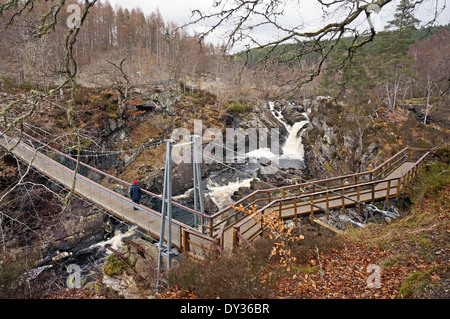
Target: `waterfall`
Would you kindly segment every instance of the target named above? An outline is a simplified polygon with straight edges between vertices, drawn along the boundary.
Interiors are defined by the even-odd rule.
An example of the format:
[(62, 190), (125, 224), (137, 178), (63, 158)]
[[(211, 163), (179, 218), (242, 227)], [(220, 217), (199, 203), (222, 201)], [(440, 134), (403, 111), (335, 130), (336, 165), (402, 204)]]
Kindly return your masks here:
[(302, 121), (294, 124), (289, 132), (289, 135), (283, 147), (282, 146), (283, 153), (283, 157), (293, 159), (298, 159), (303, 160), (304, 156), (304, 149), (302, 141), (302, 132), (300, 132), (310, 121)]
[[(304, 169), (304, 150), (302, 142), (302, 135), (303, 131), (309, 123), (309, 119), (306, 112), (302, 113), (305, 119), (292, 125), (284, 118), (281, 112), (275, 109), (275, 103), (272, 101), (268, 102), (270, 111), (277, 120), (287, 129), (288, 136), (283, 146), (281, 155), (274, 154), (270, 148), (264, 147), (251, 151), (245, 154), (246, 157), (256, 159), (265, 158), (271, 160), (275, 160), (279, 168), (291, 168)], [(211, 176), (206, 180), (205, 195), (209, 195), (213, 202), (221, 209), (234, 203), (231, 196), (241, 187), (250, 187), (250, 183), (257, 178), (256, 173), (260, 166), (259, 162), (253, 164), (249, 161), (238, 168), (243, 174), (240, 176), (227, 176), (224, 178), (223, 172), (218, 175), (220, 179), (213, 180), (218, 176)], [(192, 193), (192, 188), (184, 193), (174, 197), (174, 200), (184, 200), (190, 197)]]
[(284, 118), (281, 112), (275, 109), (275, 104), (272, 100), (268, 102), (269, 108), (272, 114), (278, 121), (284, 125), (288, 132), (291, 130), (291, 126)]
[(290, 125), (283, 116), (281, 112), (275, 109), (273, 100), (272, 102), (268, 102), (270, 111), (277, 120), (282, 124), (283, 124), (288, 132), (288, 136), (282, 148), (283, 153), (282, 154), (281, 159), (288, 159), (299, 160), (303, 161), (304, 157), (304, 149), (302, 141), (302, 130), (306, 127), (309, 122), (309, 118), (306, 112), (302, 113), (306, 120), (294, 123), (294, 125)]
[[(116, 230), (113, 237), (108, 240), (97, 243), (92, 246), (87, 248), (89, 249), (92, 247), (99, 247), (103, 249), (107, 246), (111, 246), (113, 249), (117, 249), (121, 246), (123, 245), (123, 239), (136, 233), (137, 229), (137, 226), (133, 226), (124, 233), (120, 232), (121, 231)], [(111, 252), (107, 251), (109, 255), (109, 253)]]

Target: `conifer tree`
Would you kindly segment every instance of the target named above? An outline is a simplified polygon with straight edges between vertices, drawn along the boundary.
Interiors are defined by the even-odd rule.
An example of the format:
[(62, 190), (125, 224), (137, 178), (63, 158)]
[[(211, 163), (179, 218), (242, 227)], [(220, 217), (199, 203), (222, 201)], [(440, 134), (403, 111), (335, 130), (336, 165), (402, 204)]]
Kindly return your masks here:
[(374, 42), (374, 56), (371, 62), (371, 69), (379, 84), (383, 86), (385, 93), (388, 107), (390, 111), (395, 110), (398, 96), (402, 88), (403, 83), (407, 77), (411, 75), (411, 67), (413, 63), (413, 57), (409, 52), (410, 45), (414, 43), (413, 32), (419, 21), (413, 15), (415, 6), (409, 0), (401, 0), (394, 15), (394, 19), (389, 21), (385, 31), (380, 33), (378, 38)]

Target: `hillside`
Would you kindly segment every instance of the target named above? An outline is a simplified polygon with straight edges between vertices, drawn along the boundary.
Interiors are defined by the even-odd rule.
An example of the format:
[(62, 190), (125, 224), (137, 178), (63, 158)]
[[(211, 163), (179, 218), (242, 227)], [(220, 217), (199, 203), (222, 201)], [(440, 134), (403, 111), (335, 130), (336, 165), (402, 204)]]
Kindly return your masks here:
[[(398, 298), (443, 299), (449, 298), (450, 270), (447, 259), (449, 251), (448, 236), (448, 226), (450, 215), (450, 200), (449, 148), (437, 150), (435, 159), (430, 161), (425, 171), (421, 172), (417, 182), (413, 184), (407, 197), (403, 198), (399, 208), (401, 217), (393, 221), (388, 225), (377, 225), (370, 223), (364, 228), (348, 228), (343, 235), (338, 235), (326, 229), (306, 223), (297, 231), (305, 237), (299, 242), (289, 246), (292, 258), (288, 268), (276, 259), (270, 262), (264, 259), (267, 243), (261, 242), (254, 254), (242, 253), (251, 263), (243, 274), (240, 262), (231, 268), (227, 268), (230, 262), (224, 257), (197, 265), (188, 263), (175, 271), (179, 286), (174, 288), (170, 294), (163, 294), (162, 298), (235, 298), (249, 297), (325, 299), (394, 299)], [(208, 283), (213, 283), (231, 269), (232, 274), (226, 274), (230, 281), (225, 288), (208, 287)], [(374, 271), (371, 265), (379, 266), (380, 275), (379, 286), (370, 288), (369, 282), (374, 285), (370, 276)], [(195, 267), (202, 267), (194, 271), (202, 272), (204, 277), (200, 282), (191, 277), (191, 281), (180, 275), (193, 271)], [(235, 296), (226, 289), (234, 285)], [(260, 283), (253, 283), (256, 278)]]
[[(342, 238), (304, 220), (302, 228), (294, 231), (305, 238), (290, 248), (295, 259), (288, 271), (278, 261), (267, 264), (272, 243), (266, 238), (260, 241), (257, 253), (242, 251), (237, 259), (246, 265), (241, 265), (234, 260), (232, 269), (228, 258), (213, 259), (202, 266), (193, 261), (184, 264), (175, 272), (172, 292), (161, 294), (161, 298), (178, 298), (182, 297), (215, 298), (214, 293), (222, 298), (279, 297), (312, 298), (386, 298), (401, 297), (400, 291), (406, 289), (405, 297), (415, 297), (415, 280), (438, 282), (444, 286), (425, 296), (444, 297), (445, 293), (446, 264), (442, 260), (448, 251), (444, 227), (448, 218), (448, 158), (442, 153), (438, 158), (443, 164), (430, 165), (427, 182), (441, 180), (442, 184), (437, 185), (417, 184), (418, 193), (412, 193), (403, 201), (402, 218), (388, 226), (372, 225), (358, 231), (350, 231)], [(221, 101), (215, 96), (204, 91), (182, 94), (179, 86), (155, 85), (132, 90), (129, 101), (121, 111), (116, 94), (108, 88), (78, 88), (75, 99), (80, 111), (75, 118), (77, 125), (90, 139), (86, 140), (83, 161), (129, 181), (137, 177), (145, 187), (159, 193), (162, 191), (162, 168), (165, 152), (164, 145), (158, 145), (180, 124), (192, 130), (193, 119), (202, 119), (205, 126), (223, 129), (228, 125), (273, 127), (277, 123), (267, 114), (263, 116), (265, 103), (250, 105), (261, 110), (258, 114), (237, 108), (234, 101)], [(393, 114), (382, 108), (378, 111), (379, 117), (365, 133), (363, 159), (350, 150), (359, 148), (359, 140), (347, 119), (350, 109), (337, 108), (325, 100), (318, 102), (304, 102), (310, 109), (310, 124), (304, 135), (306, 161), (310, 178), (343, 174), (373, 167), (406, 145), (425, 147), (442, 144), (448, 131), (423, 126), (408, 109), (398, 110)], [(33, 219), (33, 228), (42, 233), (37, 236), (33, 232), (25, 231), (18, 241), (13, 240), (12, 233), (7, 231), (8, 247), (19, 244), (18, 251), (32, 260), (37, 257), (26, 256), (38, 239), (42, 250), (37, 259), (62, 251), (76, 251), (92, 242), (93, 238), (112, 238), (115, 223), (95, 209), (89, 208), (75, 197), (71, 214), (62, 211), (57, 198), (65, 193), (53, 186), (51, 192), (41, 189), (33, 192), (33, 207), (21, 204), (21, 192), (26, 191), (22, 186), (7, 198), (2, 207), (15, 218), (28, 223)], [(73, 144), (69, 128), (60, 107), (48, 103), (41, 107), (40, 117), (31, 120), (27, 126), (27, 131), (67, 152)], [(389, 289), (373, 290), (360, 285), (367, 278), (366, 265), (359, 265), (362, 259), (368, 264), (390, 265), (382, 275)], [(64, 290), (60, 296), (52, 294), (50, 298), (91, 297), (116, 298), (117, 294), (107, 293), (103, 284), (85, 286), (85, 292)], [(20, 175), (15, 163), (6, 157), (2, 164), (1, 190), (7, 190)], [(241, 290), (229, 290), (226, 284), (222, 292), (210, 283), (223, 275), (218, 269), (226, 270), (229, 285), (243, 286)], [(190, 176), (180, 174), (180, 179), (174, 184), (181, 193), (190, 187)], [(11, 87), (2, 95), (5, 100), (28, 93), (22, 90)], [(187, 275), (193, 268), (205, 272), (205, 288), (197, 278)], [(278, 174), (263, 181), (285, 185), (286, 179)], [(33, 183), (46, 185), (44, 178), (33, 173), (27, 180)], [(224, 167), (209, 166), (208, 172), (221, 171)], [(428, 273), (420, 270), (431, 265), (437, 271)], [(67, 98), (58, 100), (58, 106), (69, 102), (67, 93), (63, 95)], [(41, 123), (46, 123), (46, 131), (34, 130)], [(295, 112), (285, 112), (288, 120), (295, 118)], [(246, 292), (249, 284), (255, 290), (251, 297)], [(106, 152), (107, 156), (91, 156), (93, 152)], [(413, 288), (400, 288), (413, 280)], [(65, 278), (63, 271), (55, 274), (56, 278)], [(286, 171), (286, 178), (291, 178), (292, 171)], [(422, 214), (421, 208), (426, 206), (427, 212)], [(348, 272), (353, 268), (355, 279)], [(359, 289), (348, 283), (353, 281)], [(330, 282), (337, 277), (343, 280)], [(400, 256), (396, 249), (404, 251)], [(418, 234), (409, 238), (409, 233)]]
[[(285, 44), (275, 47), (269, 47), (249, 49), (248, 51), (235, 54), (235, 58), (246, 60), (251, 65), (257, 65), (257, 63), (263, 59), (275, 58), (279, 55), (288, 55), (300, 50), (308, 50), (308, 44), (298, 43), (300, 44)], [(413, 30), (413, 35), (412, 35), (416, 42), (421, 42), (428, 39), (443, 30), (450, 30), (450, 24), (443, 26), (434, 26)], [(311, 61), (316, 61), (320, 57), (319, 53), (311, 52), (302, 57), (306, 65), (311, 64)], [(347, 43), (351, 43), (353, 39), (351, 38), (345, 37), (341, 40)], [(376, 36), (377, 39), (385, 37), (389, 32), (385, 33), (381, 33)], [(366, 45), (370, 53), (374, 46), (372, 42)], [(327, 45), (333, 45), (336, 41), (330, 41)], [(307, 48), (303, 48), (306, 44)], [(360, 39), (364, 40), (365, 38)]]
[[(226, 212), (205, 226), (220, 234), (228, 225), (226, 253), (212, 253), (202, 246), (202, 257), (191, 258), (189, 230), (199, 237), (205, 235), (191, 212), (177, 234), (180, 244), (173, 269), (163, 273), (164, 288), (157, 294), (158, 239), (128, 222), (119, 212), (102, 210), (85, 196), (77, 195), (20, 160), (14, 153), (0, 146), (0, 298), (9, 299), (139, 299), (217, 299), (415, 299), (449, 299), (449, 255), (450, 175), (450, 100), (449, 73), (450, 25), (416, 29), (413, 11), (405, 0), (389, 31), (378, 33), (370, 43), (358, 48), (370, 32), (342, 38), (345, 28), (335, 31), (340, 41), (324, 41), (328, 33), (310, 41), (252, 50), (247, 54), (230, 55), (225, 46), (207, 43), (200, 33), (193, 35), (173, 23), (164, 21), (158, 10), (153, 13), (114, 7), (108, 2), (86, 1), (81, 8), (85, 14), (82, 28), (68, 28), (66, 2), (14, 1), (0, 4), (0, 28), (0, 140), (4, 134), (22, 137), (23, 132), (43, 142), (23, 141), (63, 165), (113, 192), (108, 197), (130, 197), (128, 184), (136, 180), (140, 187), (156, 194), (164, 193), (166, 139), (175, 139), (176, 144), (194, 134), (202, 136), (200, 172), (205, 215)], [(330, 210), (335, 232), (311, 220), (309, 209), (296, 226), (293, 220), (282, 220), (282, 205), (287, 195), (303, 198), (302, 192), (317, 191), (316, 184), (298, 186), (304, 182), (370, 171), (406, 147), (431, 150), (433, 155), (416, 178), (408, 181), (407, 191), (391, 206), (401, 217), (388, 219), (381, 225), (368, 219), (366, 204), (361, 212), (346, 206), (342, 189), (342, 210)], [(177, 203), (194, 209), (193, 168), (190, 155), (188, 161), (173, 162), (172, 195)], [(278, 199), (276, 211), (253, 216), (256, 228), (265, 230), (249, 238), (231, 227), (247, 215)], [(162, 201), (151, 196), (140, 204), (159, 212)], [(212, 248), (225, 238), (204, 238)], [(351, 180), (341, 181), (340, 188), (356, 188)], [(242, 207), (233, 204), (256, 191)], [(381, 209), (391, 194), (372, 204)], [(122, 201), (121, 212), (132, 207)], [(316, 218), (324, 220), (325, 214), (318, 212)], [(250, 240), (254, 249), (242, 244)], [(268, 1), (279, 6), (284, 1)], [(57, 150), (48, 152), (45, 144)], [(349, 9), (363, 11), (359, 5)], [(270, 56), (258, 63), (270, 51)]]

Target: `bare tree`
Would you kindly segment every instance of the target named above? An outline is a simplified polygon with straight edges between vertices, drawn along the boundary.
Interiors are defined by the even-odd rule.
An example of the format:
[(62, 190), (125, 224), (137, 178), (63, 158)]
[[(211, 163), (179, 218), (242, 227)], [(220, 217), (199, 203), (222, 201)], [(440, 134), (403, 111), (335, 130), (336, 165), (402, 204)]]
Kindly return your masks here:
[[(79, 165), (79, 156), (82, 147), (80, 141), (80, 135), (73, 118), (75, 105), (74, 100), (76, 84), (76, 77), (78, 70), (78, 64), (74, 56), (74, 47), (81, 28), (86, 19), (90, 9), (94, 6), (97, 0), (83, 0), (83, 8), (79, 7), (79, 13), (75, 13), (70, 24), (67, 21), (67, 30), (64, 38), (63, 45), (65, 55), (63, 69), (61, 71), (65, 78), (63, 82), (56, 88), (51, 90), (47, 93), (32, 91), (33, 101), (25, 112), (21, 109), (27, 105), (25, 97), (12, 102), (1, 108), (0, 112), (3, 116), (4, 121), (0, 127), (1, 130), (0, 137), (16, 128), (22, 129), (24, 122), (34, 114), (40, 101), (60, 90), (64, 85), (71, 85), (71, 100), (67, 108), (66, 113), (67, 120), (71, 128), (76, 134), (75, 140), (78, 146), (77, 163), (74, 176), (72, 189), (66, 197), (66, 202), (69, 202), (74, 189)], [(30, 38), (41, 39), (46, 37), (53, 32), (55, 32), (61, 12), (67, 11), (69, 2), (70, 1), (62, 0), (57, 3), (53, 3), (47, 6), (47, 10), (42, 16), (39, 25), (31, 27), (30, 34)], [(13, 12), (5, 23), (5, 28), (11, 27), (20, 16), (26, 15), (35, 10), (35, 3), (39, 2), (35, 0), (18, 1), (20, 0), (9, 0), (0, 5), (0, 18), (8, 11)], [(17, 106), (20, 116), (10, 116)]]
[[(206, 37), (214, 33), (221, 32), (227, 37), (227, 48), (239, 45), (244, 48), (244, 52), (249, 53), (254, 49), (263, 50), (264, 54), (260, 61), (262, 66), (269, 67), (281, 64), (297, 68), (302, 65), (302, 59), (308, 56), (316, 55), (318, 59), (313, 68), (307, 71), (299, 73), (291, 82), (291, 89), (296, 89), (311, 81), (320, 74), (323, 67), (334, 48), (339, 45), (344, 46), (347, 53), (341, 64), (342, 69), (357, 50), (373, 40), (377, 33), (370, 18), (372, 14), (382, 11), (385, 6), (394, 1), (390, 0), (373, 1), (327, 0), (304, 1), (270, 0), (216, 0), (208, 12), (193, 10), (193, 20), (187, 25), (193, 25), (201, 22), (209, 24), (207, 30), (201, 33), (200, 37)], [(437, 16), (445, 5), (438, 1), (416, 0), (412, 2), (414, 8), (421, 6), (430, 5), (435, 9), (435, 16), (430, 22), (434, 22)], [(318, 18), (327, 22), (314, 21), (314, 26), (305, 22), (311, 12), (322, 13)], [(269, 32), (273, 34), (272, 38), (266, 36)], [(351, 38), (351, 41), (344, 41), (344, 38)], [(261, 37), (260, 33), (265, 33), (266, 37)], [(296, 19), (287, 19), (287, 15)]]
[(419, 77), (417, 84), (424, 92), (425, 102), (425, 114), (422, 123), (427, 124), (429, 113), (432, 109), (434, 104), (439, 101), (440, 97), (445, 95), (444, 93), (448, 87), (449, 61), (448, 55), (441, 53), (448, 51), (450, 44), (450, 32), (446, 30), (441, 31), (419, 45), (415, 45), (415, 70)]

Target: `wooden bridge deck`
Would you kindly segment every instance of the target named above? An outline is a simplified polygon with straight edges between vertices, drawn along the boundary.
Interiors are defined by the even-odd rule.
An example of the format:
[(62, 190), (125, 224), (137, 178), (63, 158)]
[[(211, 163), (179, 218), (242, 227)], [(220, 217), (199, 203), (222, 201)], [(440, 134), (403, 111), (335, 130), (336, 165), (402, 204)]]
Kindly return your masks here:
[[(280, 218), (296, 218), (300, 215), (311, 214), (321, 211), (352, 206), (361, 203), (384, 199), (389, 199), (398, 196), (410, 179), (415, 177), (420, 165), (429, 153), (429, 151), (417, 161), (405, 161), (407, 151), (416, 151), (421, 149), (406, 148), (381, 165), (373, 171), (361, 173), (298, 185), (298, 191), (297, 195), (288, 194), (276, 197), (274, 192), (280, 193), (280, 189), (256, 191), (236, 203), (257, 207), (259, 211), (250, 216), (237, 212), (233, 205), (213, 215), (206, 215), (190, 210), (193, 214), (197, 214), (201, 220), (200, 229), (195, 229), (176, 220), (173, 220), (172, 233), (172, 241), (174, 246), (183, 251), (191, 254), (202, 255), (202, 248), (222, 249), (229, 252), (242, 241), (249, 243), (262, 231), (261, 223), (257, 222), (258, 217), (271, 211), (277, 212)], [(28, 145), (22, 142), (11, 148), (17, 141), (8, 137), (0, 135), (0, 146), (6, 149), (11, 149), (11, 153), (43, 174), (61, 184), (70, 190), (75, 182), (74, 192), (80, 196), (93, 203), (115, 216), (144, 230), (153, 236), (159, 238), (161, 222), (161, 213), (143, 205), (136, 205), (129, 199), (98, 183), (79, 174), (74, 179), (74, 171), (52, 159)], [(313, 189), (302, 194), (300, 186), (310, 185)], [(341, 182), (336, 186), (328, 186), (335, 181)], [(297, 185), (291, 185), (288, 189), (296, 189)], [(375, 174), (384, 178), (376, 180)], [(327, 186), (316, 188), (318, 184)], [(261, 203), (267, 206), (262, 207)]]
[[(328, 209), (333, 209), (340, 208), (344, 205), (346, 207), (357, 205), (357, 201), (362, 202), (372, 202), (373, 200), (377, 201), (386, 198), (386, 192), (387, 182), (382, 182), (375, 185), (373, 197), (371, 191), (360, 195), (359, 200), (357, 197), (357, 192), (355, 191), (345, 194), (346, 198), (342, 198), (337, 191), (329, 196), (328, 203)], [(401, 177), (406, 172), (414, 166), (414, 162), (405, 162), (385, 178), (387, 179), (392, 179)], [(389, 198), (397, 197), (396, 186), (399, 181), (395, 180), (391, 182), (389, 193)], [(292, 218), (295, 214), (294, 208), (290, 208), (288, 209), (283, 209), (281, 215), (282, 218)], [(309, 214), (311, 211), (310, 205), (297, 206), (297, 214)], [(314, 212), (324, 211), (327, 207), (326, 202), (319, 202), (315, 204), (323, 209), (317, 207), (313, 207)], [(278, 209), (275, 205), (271, 210)]]
[[(348, 198), (344, 198), (336, 193), (340, 193), (338, 188), (335, 194), (328, 197), (328, 207), (325, 200), (315, 203), (314, 204), (320, 207), (312, 207), (314, 213), (324, 212), (326, 208), (331, 209), (341, 209), (344, 201), (344, 207), (347, 207), (356, 205), (357, 195), (356, 191), (344, 195)], [(298, 205), (289, 208), (281, 209), (281, 215), (279, 203), (277, 203), (263, 210), (264, 213), (277, 212), (282, 219), (292, 219), (296, 216), (311, 214), (311, 207), (309, 198), (307, 196), (303, 202), (298, 199)], [(372, 192), (362, 194), (359, 198), (359, 202), (372, 202), (374, 198), (375, 201), (387, 198), (386, 197), (386, 189), (388, 182), (382, 182), (375, 185), (374, 192), (374, 197), (372, 197)], [(392, 179), (399, 178), (402, 176), (413, 167), (415, 163), (411, 162), (405, 162), (387, 176), (386, 179)], [(260, 223), (254, 222), (249, 222), (242, 225), (240, 229), (240, 233), (245, 233), (258, 234), (262, 229)], [(224, 232), (223, 243), (225, 250), (231, 250), (234, 244), (235, 240), (232, 226)], [(397, 181), (393, 181), (390, 186), (389, 198), (397, 197)]]

